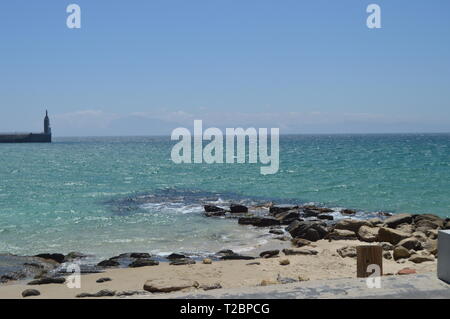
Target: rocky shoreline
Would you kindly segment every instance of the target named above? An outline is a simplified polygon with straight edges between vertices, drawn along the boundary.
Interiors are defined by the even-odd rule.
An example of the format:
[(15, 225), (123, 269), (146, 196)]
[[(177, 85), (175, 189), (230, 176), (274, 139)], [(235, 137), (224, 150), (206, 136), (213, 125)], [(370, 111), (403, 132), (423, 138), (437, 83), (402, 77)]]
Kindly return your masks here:
[[(68, 254), (52, 253), (29, 256), (1, 255), (3, 263), (0, 268), (4, 272), (0, 277), (0, 283), (29, 280), (28, 285), (64, 284), (67, 273), (65, 266), (75, 262), (80, 264), (82, 274), (95, 274), (118, 268), (137, 268), (161, 265), (160, 262), (173, 266), (194, 265), (198, 263), (205, 265), (218, 261), (247, 261), (246, 265), (259, 265), (258, 259), (284, 257), (278, 263), (280, 267), (290, 265), (289, 256), (316, 256), (315, 243), (319, 241), (327, 241), (331, 243), (335, 241), (352, 243), (335, 249), (335, 253), (341, 258), (356, 258), (356, 244), (380, 244), (383, 248), (383, 257), (398, 264), (408, 263), (419, 264), (425, 262), (434, 262), (437, 257), (437, 233), (439, 229), (450, 229), (450, 219), (432, 215), (373, 213), (370, 218), (362, 219), (355, 210), (344, 209), (339, 212), (339, 218), (335, 218), (337, 212), (333, 209), (311, 205), (276, 205), (269, 203), (261, 205), (248, 207), (241, 204), (232, 204), (228, 206), (204, 205), (204, 218), (232, 218), (237, 220), (238, 227), (250, 226), (267, 229), (268, 234), (272, 235), (274, 240), (284, 244), (284, 249), (269, 249), (261, 251), (256, 255), (244, 255), (225, 249), (208, 256), (194, 256), (176, 251), (166, 257), (154, 256), (145, 252), (134, 252), (121, 254), (101, 261), (95, 264), (84, 264), (79, 262), (91, 257), (77, 251)], [(413, 269), (402, 269), (404, 274), (414, 273)], [(220, 284), (215, 284), (206, 289), (216, 289), (221, 288)], [(25, 294), (32, 296), (36, 295), (36, 291), (29, 291)], [(105, 292), (98, 296), (111, 296)], [(145, 291), (155, 290), (153, 286)], [(109, 281), (103, 277), (101, 282)]]

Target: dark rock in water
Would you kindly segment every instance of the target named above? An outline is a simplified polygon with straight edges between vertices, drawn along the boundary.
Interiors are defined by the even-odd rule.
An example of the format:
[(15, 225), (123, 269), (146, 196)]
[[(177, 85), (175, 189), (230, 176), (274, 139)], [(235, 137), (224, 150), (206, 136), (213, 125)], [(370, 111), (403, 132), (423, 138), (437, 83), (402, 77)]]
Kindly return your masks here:
[(286, 204), (288, 205), (282, 204), (284, 205), (275, 205), (270, 207), (269, 212), (271, 215), (276, 216), (277, 214), (291, 210), (297, 209), (300, 208), (296, 205), (292, 205)]
[(277, 235), (284, 235), (284, 231), (280, 229), (271, 229), (269, 232), (269, 233)]
[(53, 284), (64, 284), (66, 280), (65, 278), (59, 277), (46, 277), (39, 279), (28, 282), (27, 285), (36, 285)]
[(225, 211), (224, 209), (213, 205), (204, 205), (204, 208), (205, 212), (210, 213), (216, 212), (220, 212)]
[(227, 255), (229, 256), (224, 256), (220, 258), (223, 260), (251, 260), (255, 259), (255, 257), (239, 255)]
[(222, 250), (216, 253), (216, 255), (221, 257), (226, 256), (238, 255), (236, 254), (238, 253), (232, 252), (234, 251), (227, 249), (223, 249), (225, 250)]
[(274, 218), (266, 217), (242, 217), (238, 219), (238, 223), (242, 225), (252, 225), (258, 227), (267, 227), (276, 225), (280, 225), (280, 221)]
[(323, 220), (334, 220), (334, 217), (330, 215), (329, 215), (321, 214), (323, 215), (318, 215), (317, 218)]
[(104, 260), (98, 263), (97, 266), (106, 268), (107, 267), (117, 267), (121, 264), (119, 262), (113, 259), (107, 259), (109, 260)]
[(64, 262), (68, 262), (70, 261), (77, 260), (81, 259), (86, 258), (89, 256), (79, 252), (71, 252), (64, 256)]
[(246, 206), (238, 204), (232, 204), (231, 203), (230, 208), (231, 213), (246, 213), (248, 212), (248, 208)]
[(334, 212), (334, 210), (329, 208), (324, 207), (320, 207), (313, 205), (306, 205), (301, 207), (299, 207), (303, 210), (308, 209), (317, 211), (321, 213), (329, 213)]
[(132, 262), (129, 266), (131, 268), (143, 267), (148, 266), (154, 266), (159, 265), (159, 262), (154, 260), (141, 258)]
[(300, 215), (301, 214), (297, 211), (299, 210), (289, 210), (291, 211), (282, 212), (278, 214), (277, 213), (275, 217), (281, 224), (286, 225), (288, 225), (289, 224), (295, 220), (299, 219)]
[(315, 217), (319, 216), (320, 212), (321, 211), (309, 209), (304, 209), (303, 212), (303, 216), (306, 217)]
[(268, 258), (277, 256), (278, 255), (280, 251), (278, 250), (271, 250), (267, 251), (264, 251), (260, 253), (260, 257), (264, 258)]
[(349, 209), (344, 209), (339, 212), (343, 215), (355, 215), (357, 212), (355, 210)]
[(286, 229), (291, 235), (294, 238), (302, 238), (311, 241), (317, 241), (324, 238), (328, 232), (322, 223), (313, 222), (309, 221), (295, 221), (289, 225)]
[(39, 254), (34, 256), (37, 257), (41, 258), (55, 261), (59, 263), (63, 263), (65, 259), (65, 257), (63, 254), (55, 253), (51, 254), (47, 253), (43, 254)]
[(182, 254), (174, 253), (173, 253), (166, 257), (167, 259), (172, 260), (186, 258), (188, 257)]
[(194, 264), (196, 263), (193, 259), (189, 258), (182, 258), (184, 259), (179, 259), (173, 260), (173, 261), (168, 264), (170, 265), (185, 265)]
[(38, 277), (54, 269), (60, 265), (60, 264), (53, 260), (40, 258), (41, 257), (19, 256), (8, 254), (0, 254), (0, 283), (4, 283), (10, 281), (22, 280), (27, 278), (31, 278)]
[(207, 217), (221, 217), (226, 215), (226, 211), (224, 210), (216, 212), (206, 212), (203, 214)]
[(101, 283), (105, 282), (112, 281), (112, 279), (108, 277), (104, 277), (102, 278), (98, 278), (100, 279), (96, 280), (97, 283)]
[(384, 226), (386, 226), (390, 228), (395, 228), (401, 224), (407, 223), (405, 224), (411, 224), (413, 220), (413, 219), (411, 214), (397, 214), (385, 219), (384, 224)]
[(22, 292), (22, 297), (23, 297), (38, 296), (40, 295), (40, 292), (38, 290), (34, 289), (27, 289)]
[(136, 253), (131, 253), (130, 256), (132, 258), (151, 258), (152, 256), (148, 253), (138, 253), (134, 252)]
[(94, 297), (110, 297), (115, 296), (116, 292), (115, 291), (107, 290), (102, 290), (98, 292), (93, 294), (91, 293), (83, 293), (76, 295), (77, 298)]

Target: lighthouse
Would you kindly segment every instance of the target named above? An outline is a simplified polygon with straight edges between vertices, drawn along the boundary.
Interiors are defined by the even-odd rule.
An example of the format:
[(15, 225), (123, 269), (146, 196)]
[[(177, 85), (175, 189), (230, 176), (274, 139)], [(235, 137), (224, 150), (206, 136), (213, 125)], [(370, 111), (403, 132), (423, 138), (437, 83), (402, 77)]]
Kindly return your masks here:
[(51, 135), (51, 131), (50, 122), (48, 115), (48, 111), (46, 109), (46, 114), (44, 120), (44, 133), (50, 135)]

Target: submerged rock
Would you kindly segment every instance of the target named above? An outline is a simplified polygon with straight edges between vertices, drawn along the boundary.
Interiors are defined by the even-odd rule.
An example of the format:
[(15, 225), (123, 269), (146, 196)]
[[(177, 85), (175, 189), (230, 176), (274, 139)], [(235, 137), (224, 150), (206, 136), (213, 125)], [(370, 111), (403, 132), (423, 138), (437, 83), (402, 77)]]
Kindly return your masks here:
[(238, 219), (238, 223), (242, 225), (252, 225), (258, 227), (267, 227), (276, 225), (280, 225), (280, 221), (274, 218), (266, 217), (242, 217)]
[(355, 215), (357, 212), (355, 210), (349, 209), (344, 209), (339, 212), (343, 215)]

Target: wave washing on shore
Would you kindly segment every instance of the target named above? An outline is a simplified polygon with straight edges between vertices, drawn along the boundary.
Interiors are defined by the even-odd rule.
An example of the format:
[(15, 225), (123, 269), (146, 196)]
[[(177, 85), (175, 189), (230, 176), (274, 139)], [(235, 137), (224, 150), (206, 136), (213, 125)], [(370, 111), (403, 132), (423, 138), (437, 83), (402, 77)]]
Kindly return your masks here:
[(175, 165), (170, 160), (170, 151), (173, 144), (168, 138), (76, 138), (60, 139), (49, 145), (2, 145), (0, 163), (0, 253), (11, 253), (19, 255), (34, 255), (40, 253), (78, 251), (93, 255), (100, 259), (132, 251), (150, 252), (161, 255), (175, 251), (182, 251), (201, 254), (228, 248), (243, 252), (270, 239), (262, 230), (237, 225), (233, 219), (207, 219), (202, 214), (202, 204), (209, 201), (240, 202), (248, 204), (272, 201), (279, 203), (298, 203), (313, 202), (328, 207), (355, 208), (365, 212), (378, 211), (421, 213), (433, 213), (446, 217), (450, 208), (450, 199), (447, 195), (450, 190), (450, 134), (425, 135), (381, 135), (283, 136), (280, 141), (280, 173), (270, 176), (260, 175), (258, 166), (246, 164), (222, 165), (193, 164), (189, 165)]

